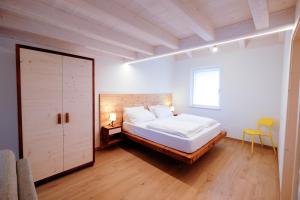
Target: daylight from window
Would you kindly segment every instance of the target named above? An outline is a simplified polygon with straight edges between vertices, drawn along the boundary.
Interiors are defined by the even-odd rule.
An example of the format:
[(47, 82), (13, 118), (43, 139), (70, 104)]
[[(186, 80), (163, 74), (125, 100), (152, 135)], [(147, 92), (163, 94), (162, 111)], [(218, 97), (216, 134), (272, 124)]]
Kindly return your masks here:
[(192, 77), (193, 75), (192, 88), (192, 106), (204, 107), (211, 108), (219, 108), (220, 104), (220, 69), (218, 68), (210, 68), (208, 69), (197, 69), (193, 70)]

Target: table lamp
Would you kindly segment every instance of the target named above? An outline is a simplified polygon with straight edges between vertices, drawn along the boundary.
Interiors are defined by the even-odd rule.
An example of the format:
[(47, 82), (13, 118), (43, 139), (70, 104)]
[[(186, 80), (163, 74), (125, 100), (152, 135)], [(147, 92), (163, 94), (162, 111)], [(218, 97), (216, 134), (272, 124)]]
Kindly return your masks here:
[(111, 121), (110, 125), (113, 126), (113, 124), (116, 120), (116, 113), (110, 113), (109, 116), (109, 120)]

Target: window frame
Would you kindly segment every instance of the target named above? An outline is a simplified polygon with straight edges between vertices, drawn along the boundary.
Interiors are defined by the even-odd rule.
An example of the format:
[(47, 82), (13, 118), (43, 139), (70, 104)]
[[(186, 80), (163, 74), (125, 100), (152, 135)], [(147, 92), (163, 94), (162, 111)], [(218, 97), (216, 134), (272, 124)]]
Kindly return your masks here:
[[(205, 109), (220, 110), (221, 110), (221, 76), (222, 72), (221, 67), (215, 66), (211, 66), (207, 67), (196, 67), (191, 69), (190, 82), (190, 107)], [(207, 71), (215, 71), (213, 70), (218, 70), (219, 72), (219, 105), (217, 106), (202, 105), (198, 104), (194, 104), (193, 100), (194, 94), (194, 76), (195, 72), (200, 71), (204, 72)]]

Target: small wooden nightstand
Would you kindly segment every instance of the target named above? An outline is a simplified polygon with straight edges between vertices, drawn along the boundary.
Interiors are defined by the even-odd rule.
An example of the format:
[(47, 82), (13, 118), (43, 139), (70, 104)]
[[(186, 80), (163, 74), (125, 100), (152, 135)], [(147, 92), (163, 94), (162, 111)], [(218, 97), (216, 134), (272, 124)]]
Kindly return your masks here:
[(118, 142), (122, 141), (122, 130), (121, 125), (114, 125), (113, 127), (109, 125), (107, 126), (103, 126), (101, 131), (100, 138), (100, 148), (102, 148), (102, 149), (114, 144), (118, 143)]

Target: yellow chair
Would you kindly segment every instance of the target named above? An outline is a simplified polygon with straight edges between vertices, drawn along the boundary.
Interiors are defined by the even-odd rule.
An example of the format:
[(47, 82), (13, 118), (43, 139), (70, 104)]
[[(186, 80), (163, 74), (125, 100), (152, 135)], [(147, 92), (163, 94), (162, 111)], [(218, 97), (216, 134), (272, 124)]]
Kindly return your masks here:
[[(271, 118), (264, 117), (264, 118), (259, 119), (257, 123), (257, 129), (244, 129), (243, 131), (242, 144), (244, 144), (245, 134), (251, 135), (252, 138), (251, 153), (253, 153), (254, 143), (254, 138), (255, 136), (259, 136), (260, 141), (261, 145), (263, 145), (262, 136), (264, 136), (269, 137), (273, 148), (274, 153), (276, 154), (276, 150), (274, 144), (272, 134), (272, 127), (274, 126), (275, 122), (275, 120)], [(263, 127), (267, 128), (268, 131), (266, 132), (265, 133), (262, 129)]]

